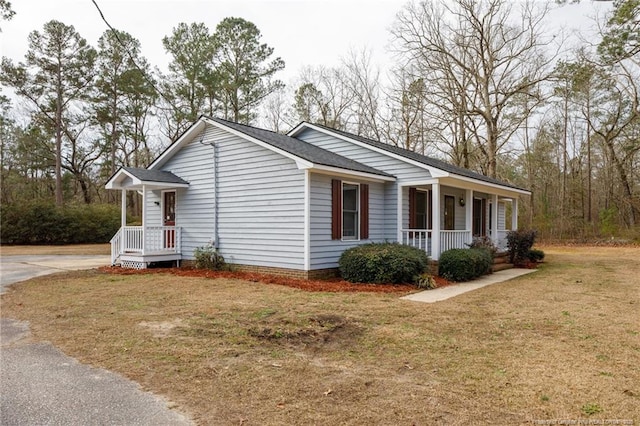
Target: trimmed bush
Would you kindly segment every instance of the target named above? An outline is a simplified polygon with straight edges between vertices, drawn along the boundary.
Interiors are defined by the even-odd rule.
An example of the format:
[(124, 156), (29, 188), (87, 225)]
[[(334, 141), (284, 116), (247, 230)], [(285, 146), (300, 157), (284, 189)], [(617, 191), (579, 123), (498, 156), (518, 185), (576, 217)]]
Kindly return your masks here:
[(344, 279), (351, 282), (370, 283), (411, 283), (421, 274), (425, 271), (428, 265), (428, 258), (425, 252), (417, 248), (393, 243), (369, 243), (346, 250), (339, 259), (340, 273)]
[(520, 265), (524, 263), (529, 259), (528, 256), (530, 249), (534, 246), (536, 235), (536, 231), (532, 230), (517, 230), (507, 232), (507, 245), (510, 259), (510, 263)]
[(468, 281), (490, 272), (493, 261), (493, 257), (490, 251), (485, 249), (451, 249), (442, 253), (439, 260), (439, 274), (448, 280), (453, 281)]
[(1, 244), (62, 244), (103, 243), (108, 242), (120, 227), (120, 207), (113, 205), (72, 205), (59, 208), (50, 202), (36, 202), (20, 204), (5, 204), (0, 207), (1, 223)]
[(542, 250), (534, 249), (530, 249), (527, 255), (528, 259), (532, 262), (536, 262), (536, 263), (540, 262), (544, 259), (545, 255), (545, 254)]
[(217, 271), (226, 269), (226, 264), (223, 256), (217, 252), (217, 251), (214, 247), (210, 245), (205, 246), (196, 248), (194, 251), (195, 263), (196, 268), (200, 269), (204, 269), (215, 270)]

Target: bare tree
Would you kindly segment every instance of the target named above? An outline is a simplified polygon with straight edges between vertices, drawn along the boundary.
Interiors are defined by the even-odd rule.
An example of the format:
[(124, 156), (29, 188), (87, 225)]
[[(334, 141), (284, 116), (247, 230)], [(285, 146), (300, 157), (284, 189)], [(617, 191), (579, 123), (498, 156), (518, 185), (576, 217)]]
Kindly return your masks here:
[(318, 67), (304, 67), (299, 76), (299, 83), (295, 92), (294, 110), (297, 118), (301, 121), (309, 121), (337, 129), (346, 130), (347, 125), (350, 121), (355, 101), (355, 96), (348, 83), (343, 71), (339, 68)]
[[(428, 88), (427, 102), (439, 107), (443, 105), (450, 110), (442, 119), (451, 120), (450, 114), (455, 114), (457, 123), (454, 128), (465, 146), (469, 136), (461, 132), (471, 132), (483, 156), (483, 170), (490, 176), (496, 177), (498, 154), (520, 127), (526, 115), (522, 108), (523, 102), (518, 97), (535, 95), (535, 87), (548, 78), (553, 60), (553, 37), (546, 32), (543, 23), (550, 6), (531, 1), (513, 3), (506, 0), (428, 0), (417, 4), (410, 4), (399, 14), (393, 33), (398, 43), (398, 50), (415, 63)], [(439, 128), (446, 128), (448, 124), (444, 123)]]

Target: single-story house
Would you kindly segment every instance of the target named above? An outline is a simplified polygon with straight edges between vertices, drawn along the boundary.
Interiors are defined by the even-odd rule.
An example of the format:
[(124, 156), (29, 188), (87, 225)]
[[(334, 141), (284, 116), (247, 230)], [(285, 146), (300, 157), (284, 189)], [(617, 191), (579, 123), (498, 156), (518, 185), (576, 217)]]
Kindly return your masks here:
[[(489, 236), (497, 246), (504, 246), (508, 210), (511, 230), (518, 227), (518, 199), (530, 191), (411, 151), (319, 125), (303, 122), (285, 135), (216, 118), (202, 117), (145, 169), (122, 167), (108, 181), (106, 188), (122, 191), (122, 227), (112, 240), (112, 263), (126, 267), (145, 268), (150, 262), (192, 260), (194, 249), (210, 244), (216, 247), (226, 260), (241, 269), (288, 274), (305, 277), (322, 275), (336, 270), (339, 258), (345, 249), (364, 243), (392, 241), (419, 247), (435, 261), (443, 251), (453, 248), (465, 248), (474, 236)], [(138, 191), (142, 196), (142, 226), (126, 226), (126, 191)]]

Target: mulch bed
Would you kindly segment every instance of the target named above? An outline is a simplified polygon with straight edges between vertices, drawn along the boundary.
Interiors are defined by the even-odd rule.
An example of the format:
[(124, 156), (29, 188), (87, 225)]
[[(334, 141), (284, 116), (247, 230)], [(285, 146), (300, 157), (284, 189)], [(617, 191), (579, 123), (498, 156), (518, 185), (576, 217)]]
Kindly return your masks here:
[[(139, 270), (133, 269), (127, 269), (115, 266), (98, 268), (103, 272), (111, 274), (126, 275), (170, 274), (183, 277), (218, 278), (237, 279), (260, 283), (281, 285), (312, 292), (361, 292), (384, 293), (410, 293), (418, 290), (416, 286), (411, 284), (375, 284), (353, 283), (336, 278), (324, 280), (305, 280), (274, 275), (245, 272), (215, 271), (190, 268), (152, 268)], [(452, 284), (441, 277), (434, 277), (439, 287), (443, 287)]]

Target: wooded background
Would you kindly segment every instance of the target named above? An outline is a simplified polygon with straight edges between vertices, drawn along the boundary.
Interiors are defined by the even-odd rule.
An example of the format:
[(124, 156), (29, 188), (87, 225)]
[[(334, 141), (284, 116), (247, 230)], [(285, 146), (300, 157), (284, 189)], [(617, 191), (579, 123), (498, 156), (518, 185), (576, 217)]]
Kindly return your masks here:
[[(3, 211), (35, 202), (54, 203), (60, 207), (120, 203), (117, 194), (106, 191), (103, 184), (121, 166), (144, 167), (203, 113), (284, 133), (303, 120), (322, 124), (440, 158), (531, 190), (533, 195), (520, 204), (521, 225), (536, 228), (543, 239), (640, 238), (640, 137), (640, 62), (640, 0), (615, 0), (610, 14), (599, 19), (600, 37), (569, 48), (561, 34), (549, 33), (544, 24), (552, 7), (563, 7), (561, 2), (490, 0), (431, 0), (407, 4), (399, 13), (391, 31), (397, 60), (388, 75), (383, 75), (366, 50), (345, 56), (338, 67), (305, 67), (289, 86), (276, 78), (286, 65), (262, 39), (258, 27), (242, 18), (224, 18), (213, 31), (203, 23), (179, 23), (161, 42), (172, 59), (165, 74), (143, 57), (138, 39), (125, 32), (109, 28), (93, 47), (71, 26), (52, 20), (30, 34), (25, 60), (17, 63), (3, 57), (1, 69), (0, 122), (1, 203)], [(13, 16), (10, 3), (0, 0), (0, 18), (7, 20)], [(138, 195), (131, 193), (131, 215), (140, 214)]]

